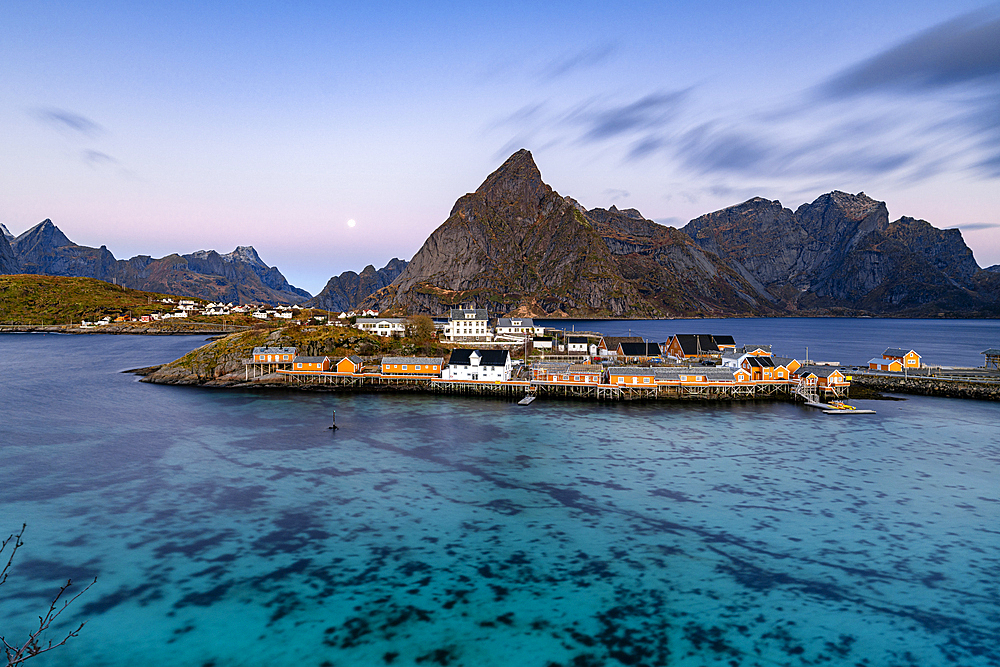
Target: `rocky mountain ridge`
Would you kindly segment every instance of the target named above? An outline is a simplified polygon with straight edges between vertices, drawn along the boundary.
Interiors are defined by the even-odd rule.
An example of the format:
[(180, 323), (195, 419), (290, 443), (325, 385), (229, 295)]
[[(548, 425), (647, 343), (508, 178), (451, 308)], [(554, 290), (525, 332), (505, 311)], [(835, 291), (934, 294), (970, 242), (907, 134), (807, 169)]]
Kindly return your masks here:
[(16, 237), (9, 245), (13, 262), (5, 259), (3, 241), (0, 241), (0, 273), (19, 273), (62, 276), (89, 277), (145, 291), (178, 294), (225, 302), (299, 303), (311, 297), (308, 292), (290, 285), (277, 268), (267, 266), (251, 246), (241, 246), (231, 253), (223, 255), (211, 250), (182, 255), (174, 254), (158, 259), (143, 254), (127, 260), (119, 260), (104, 246), (95, 248), (74, 244), (51, 220), (47, 219)]
[(373, 265), (366, 266), (360, 274), (350, 271), (344, 272), (338, 276), (331, 277), (322, 291), (303, 305), (309, 307), (341, 312), (351, 310), (370, 295), (387, 286), (404, 270), (408, 262), (394, 257), (383, 268), (376, 270)]

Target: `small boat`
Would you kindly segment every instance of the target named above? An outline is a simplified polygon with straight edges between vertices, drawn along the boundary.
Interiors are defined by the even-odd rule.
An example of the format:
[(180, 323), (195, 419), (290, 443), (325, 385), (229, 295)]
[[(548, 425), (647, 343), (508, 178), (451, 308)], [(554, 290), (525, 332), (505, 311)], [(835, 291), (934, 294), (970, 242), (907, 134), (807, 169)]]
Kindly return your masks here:
[(840, 401), (831, 401), (826, 409), (823, 410), (824, 414), (875, 414), (876, 410), (860, 409), (856, 408)]
[(533, 395), (528, 395), (518, 401), (518, 405), (529, 405), (537, 398)]

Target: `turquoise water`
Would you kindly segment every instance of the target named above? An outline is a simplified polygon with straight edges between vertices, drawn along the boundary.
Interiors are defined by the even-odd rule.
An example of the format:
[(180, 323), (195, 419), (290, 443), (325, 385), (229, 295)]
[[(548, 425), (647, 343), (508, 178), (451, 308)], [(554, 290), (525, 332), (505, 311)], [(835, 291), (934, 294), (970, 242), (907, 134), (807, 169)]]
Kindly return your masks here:
[[(1000, 665), (1000, 436), (997, 403), (912, 397), (900, 402), (855, 402), (879, 410), (875, 416), (831, 417), (786, 403), (612, 405), (537, 401), (527, 408), (503, 401), (283, 392), (232, 392), (146, 385), (115, 371), (174, 358), (200, 340), (91, 336), (1, 336), (0, 529), (5, 535), (27, 521), (26, 544), (0, 594), (0, 635), (21, 636), (64, 578), (99, 579), (66, 622), (90, 619), (80, 636), (38, 662), (53, 665), (578, 665)], [(335, 408), (340, 431), (325, 429)]]

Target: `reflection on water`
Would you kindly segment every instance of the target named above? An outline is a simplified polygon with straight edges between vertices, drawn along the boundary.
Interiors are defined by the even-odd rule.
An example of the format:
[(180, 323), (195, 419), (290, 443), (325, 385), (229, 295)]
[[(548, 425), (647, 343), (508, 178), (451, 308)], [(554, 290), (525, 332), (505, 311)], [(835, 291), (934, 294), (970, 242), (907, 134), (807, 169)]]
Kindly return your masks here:
[[(2, 405), (14, 406), (0, 428), (0, 513), (9, 531), (28, 521), (27, 544), (8, 585), (0, 589), (0, 625), (8, 635), (25, 630), (63, 577), (99, 577), (73, 619), (91, 618), (82, 635), (48, 657), (52, 665), (407, 665), (628, 665), (679, 664), (990, 665), (1000, 663), (1000, 527), (998, 405), (924, 398), (874, 403), (878, 416), (834, 419), (788, 403), (604, 405), (538, 401), (529, 407), (489, 400), (210, 391), (145, 385), (110, 371), (178, 355), (187, 340), (0, 337)], [(59, 383), (24, 360), (41, 355), (69, 369)], [(335, 408), (340, 431), (325, 430)]]

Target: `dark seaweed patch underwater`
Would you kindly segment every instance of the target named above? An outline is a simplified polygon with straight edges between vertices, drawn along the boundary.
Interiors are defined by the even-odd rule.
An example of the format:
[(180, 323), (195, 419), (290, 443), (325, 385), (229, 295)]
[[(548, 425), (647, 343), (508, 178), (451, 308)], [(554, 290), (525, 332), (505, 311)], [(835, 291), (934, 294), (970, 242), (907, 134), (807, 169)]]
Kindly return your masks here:
[[(115, 370), (177, 355), (193, 343), (184, 340), (0, 336), (0, 350), (11, 371), (0, 378), (0, 403), (6, 407), (0, 450), (0, 514), (7, 532), (27, 522), (26, 546), (0, 595), (0, 627), (8, 637), (25, 632), (62, 579), (99, 577), (68, 621), (90, 620), (80, 636), (45, 659), (50, 665), (536, 665), (540, 667), (616, 665), (1000, 665), (1000, 441), (998, 404), (920, 398), (877, 405), (875, 418), (831, 419), (795, 405), (609, 405), (538, 402), (527, 408), (504, 402), (412, 397), (217, 392), (139, 384)], [(66, 382), (56, 383), (26, 360), (41, 355), (73, 367)], [(326, 431), (330, 410), (336, 409), (340, 431)]]

